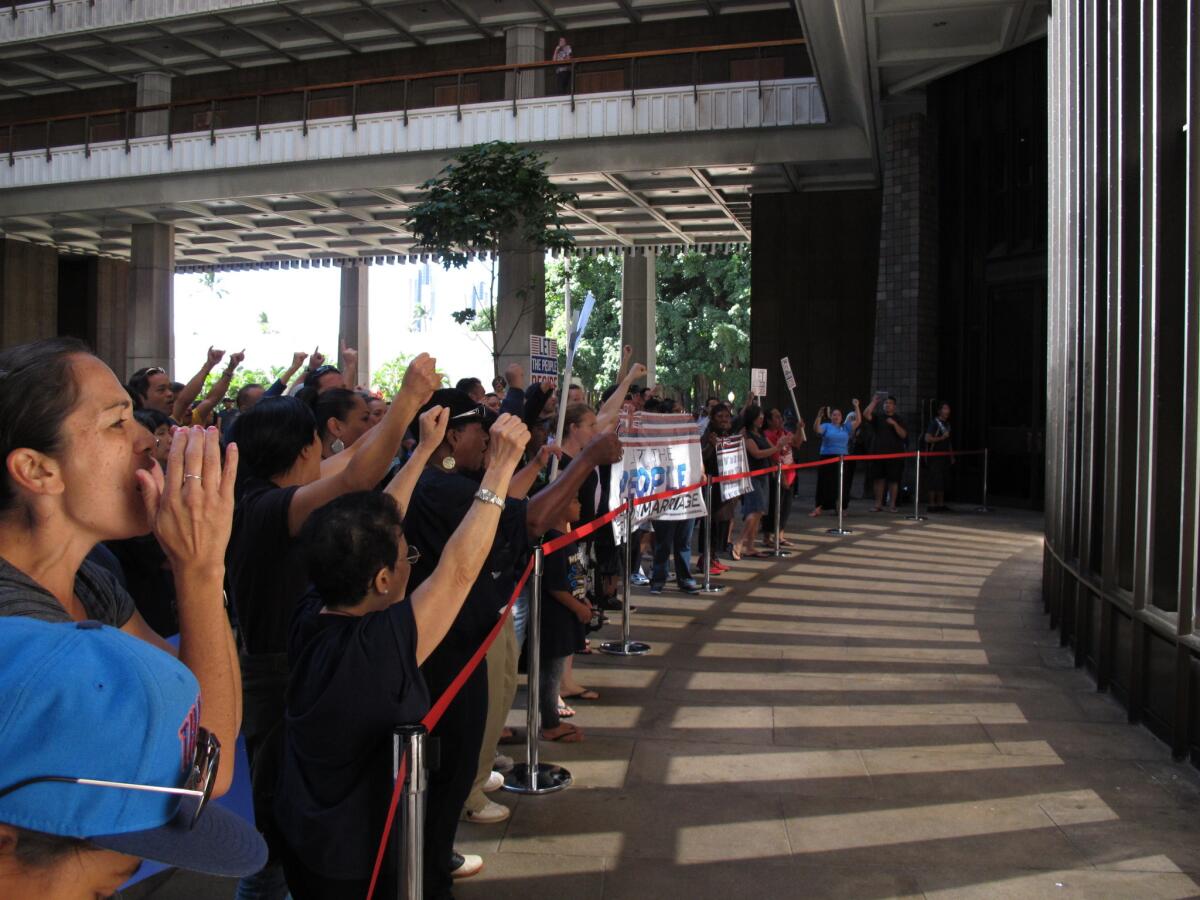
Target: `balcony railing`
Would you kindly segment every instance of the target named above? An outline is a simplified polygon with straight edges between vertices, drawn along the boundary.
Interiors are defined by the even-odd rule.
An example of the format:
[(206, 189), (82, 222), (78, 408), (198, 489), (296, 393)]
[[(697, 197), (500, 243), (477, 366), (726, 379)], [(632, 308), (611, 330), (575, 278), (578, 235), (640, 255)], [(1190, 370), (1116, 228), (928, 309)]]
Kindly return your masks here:
[(691, 85), (696, 99), (701, 85), (758, 81), (760, 98), (764, 81), (808, 75), (810, 70), (804, 38), (578, 57), (568, 61), (548, 61), (467, 68), (283, 88), (238, 95), (203, 98), (11, 122), (0, 126), (0, 153), (7, 154), (10, 166), (15, 165), (15, 154), (38, 150), (50, 161), (55, 147), (83, 147), (87, 157), (93, 144), (124, 141), (127, 154), (135, 137), (165, 136), (168, 150), (174, 137), (207, 133), (212, 145), (221, 129), (252, 127), (258, 140), (264, 126), (299, 121), (306, 135), (310, 121), (349, 116), (352, 129), (357, 130), (359, 116), (385, 112), (402, 112), (405, 127), (411, 110), (453, 106), (460, 121), (464, 104), (510, 101), (514, 118), (518, 114), (517, 100), (543, 96), (569, 97), (573, 112), (576, 96), (625, 90), (636, 107), (639, 90)]

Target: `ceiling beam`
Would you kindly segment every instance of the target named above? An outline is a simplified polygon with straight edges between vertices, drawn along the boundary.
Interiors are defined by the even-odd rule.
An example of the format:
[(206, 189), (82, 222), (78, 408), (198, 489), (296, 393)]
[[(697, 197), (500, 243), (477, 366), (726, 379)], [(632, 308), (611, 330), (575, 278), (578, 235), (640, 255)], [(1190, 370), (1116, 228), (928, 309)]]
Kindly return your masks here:
[(675, 235), (687, 245), (693, 245), (695, 242), (693, 238), (674, 225), (669, 219), (629, 187), (619, 176), (608, 173), (601, 173), (602, 177), (612, 186), (649, 214), (669, 231)]
[(688, 171), (696, 182), (712, 201), (719, 206), (748, 241), (751, 237), (750, 233), (732, 211), (719, 191), (709, 181), (702, 171), (696, 168), (689, 168)]

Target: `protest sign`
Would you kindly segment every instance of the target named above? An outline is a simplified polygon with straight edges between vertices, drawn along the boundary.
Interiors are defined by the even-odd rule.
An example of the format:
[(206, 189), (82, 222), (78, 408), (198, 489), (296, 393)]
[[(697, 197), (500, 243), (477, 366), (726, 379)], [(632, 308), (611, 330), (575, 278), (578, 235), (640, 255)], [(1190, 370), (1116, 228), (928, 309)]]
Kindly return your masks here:
[[(680, 521), (704, 517), (707, 513), (700, 488), (667, 499), (638, 504), (637, 499), (699, 482), (703, 474), (699, 433), (691, 416), (684, 414), (639, 413), (625, 417), (618, 432), (624, 452), (622, 464), (612, 466), (610, 490), (613, 506), (629, 496), (635, 498), (634, 526), (649, 520)], [(624, 542), (624, 516), (613, 521), (615, 540), (619, 544)]]
[(751, 371), (751, 394), (756, 397), (761, 398), (765, 398), (767, 393), (767, 369), (753, 368)]
[(535, 383), (548, 383), (557, 387), (558, 381), (558, 370), (559, 360), (557, 344), (555, 340), (542, 336), (530, 335), (530, 380)]
[[(725, 438), (717, 447), (718, 475), (725, 476), (750, 471), (744, 439), (739, 437)], [(752, 481), (748, 478), (720, 483), (722, 501), (726, 501), (736, 498), (753, 490)]]
[(789, 390), (794, 390), (796, 387), (796, 381), (790, 365), (789, 358), (785, 356), (781, 360), (781, 365), (786, 385)]

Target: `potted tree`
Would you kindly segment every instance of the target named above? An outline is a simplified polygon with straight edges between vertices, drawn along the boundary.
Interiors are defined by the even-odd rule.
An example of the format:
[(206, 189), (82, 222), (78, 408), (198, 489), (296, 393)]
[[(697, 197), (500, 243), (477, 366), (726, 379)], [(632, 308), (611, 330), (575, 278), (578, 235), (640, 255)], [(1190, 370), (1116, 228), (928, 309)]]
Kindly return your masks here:
[[(508, 350), (527, 314), (544, 302), (544, 277), (523, 276), (503, 279), (497, 296), (497, 259), (503, 255), (544, 255), (545, 251), (564, 251), (574, 247), (574, 239), (561, 220), (562, 207), (575, 201), (577, 196), (556, 186), (545, 173), (549, 163), (536, 151), (505, 142), (496, 141), (473, 146), (459, 153), (438, 175), (421, 185), (425, 197), (411, 209), (406, 224), (421, 251), (437, 256), (445, 268), (464, 268), (472, 258), (486, 256), (492, 264), (487, 308), (480, 313), (470, 307), (452, 314), (460, 324), (474, 322), (491, 331), (493, 362), (498, 374), (500, 356)], [(542, 271), (540, 266), (512, 267), (516, 270)]]

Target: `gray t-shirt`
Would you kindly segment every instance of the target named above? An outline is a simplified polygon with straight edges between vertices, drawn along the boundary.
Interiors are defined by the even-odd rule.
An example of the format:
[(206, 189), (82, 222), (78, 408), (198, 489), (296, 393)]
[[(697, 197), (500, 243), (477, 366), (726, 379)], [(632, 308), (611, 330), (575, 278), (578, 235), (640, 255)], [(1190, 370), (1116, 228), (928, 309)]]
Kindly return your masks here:
[[(132, 598), (111, 573), (93, 562), (85, 561), (76, 574), (75, 591), (87, 614), (88, 618), (118, 628), (124, 627), (135, 611), (135, 604)], [(52, 622), (68, 622), (72, 619), (55, 597), (43, 587), (4, 559), (0, 558), (0, 617), (21, 616)]]

